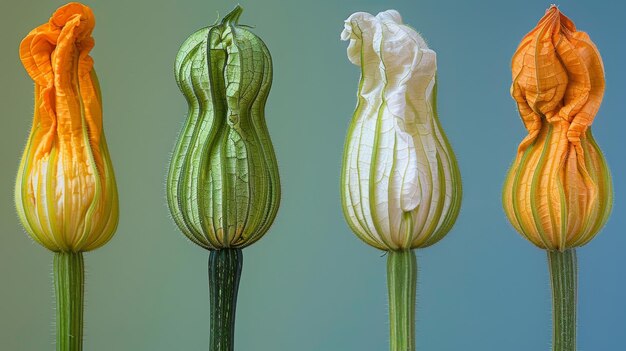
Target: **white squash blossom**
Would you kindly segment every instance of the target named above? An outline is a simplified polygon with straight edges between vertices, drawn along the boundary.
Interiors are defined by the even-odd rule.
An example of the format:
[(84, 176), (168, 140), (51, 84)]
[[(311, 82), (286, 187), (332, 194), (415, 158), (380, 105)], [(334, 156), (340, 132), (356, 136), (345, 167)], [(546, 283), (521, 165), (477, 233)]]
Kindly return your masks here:
[(440, 240), (452, 227), (459, 212), (461, 200), (461, 180), (455, 157), (438, 120), (436, 106), (436, 54), (416, 31), (403, 23), (400, 14), (393, 9), (374, 15), (362, 12), (355, 13), (346, 20), (341, 39), (350, 41), (347, 52), (350, 61), (361, 68), (361, 76), (358, 88), (358, 103), (348, 131), (343, 160), (341, 183), (342, 206), (348, 223), (357, 236), (370, 245), (383, 250), (405, 250), (429, 246)]

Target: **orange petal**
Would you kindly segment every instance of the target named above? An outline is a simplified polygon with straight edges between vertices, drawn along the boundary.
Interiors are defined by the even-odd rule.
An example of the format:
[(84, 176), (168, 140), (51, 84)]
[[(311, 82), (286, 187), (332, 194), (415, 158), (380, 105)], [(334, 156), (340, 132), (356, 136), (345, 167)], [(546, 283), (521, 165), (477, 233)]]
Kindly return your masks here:
[(19, 172), (16, 201), (20, 217), (31, 235), (39, 242), (53, 251), (82, 251), (96, 248), (110, 239), (116, 227), (118, 210), (116, 185), (102, 129), (102, 108), (98, 82), (89, 53), (95, 44), (91, 34), (96, 23), (90, 8), (79, 3), (70, 3), (58, 9), (46, 23), (32, 30), (20, 44), (20, 57), (26, 70), (35, 83), (35, 110), (33, 127)]
[(508, 217), (516, 229), (537, 246), (552, 250), (560, 250), (581, 245), (589, 241), (602, 226), (610, 211), (611, 193), (610, 175), (604, 159), (593, 139), (589, 130), (601, 103), (604, 90), (604, 72), (599, 52), (586, 33), (577, 30), (573, 22), (559, 11), (556, 6), (552, 6), (534, 28), (522, 40), (512, 59), (512, 79), (511, 94), (517, 104), (520, 116), (529, 133), (520, 144), (517, 157), (508, 174), (504, 189), (503, 204)]

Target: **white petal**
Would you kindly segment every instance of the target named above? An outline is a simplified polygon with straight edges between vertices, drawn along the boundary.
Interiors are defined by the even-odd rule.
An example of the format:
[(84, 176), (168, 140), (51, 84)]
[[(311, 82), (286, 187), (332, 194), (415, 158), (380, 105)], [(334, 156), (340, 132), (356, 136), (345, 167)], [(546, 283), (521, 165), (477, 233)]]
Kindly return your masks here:
[[(431, 100), (435, 83), (436, 65), (436, 55), (417, 32), (403, 24), (400, 14), (394, 10), (389, 10), (374, 16), (361, 12), (351, 15), (345, 22), (341, 38), (350, 41), (347, 52), (350, 61), (361, 67), (362, 75), (358, 93), (359, 99), (348, 136), (342, 181), (344, 185), (344, 207), (352, 228), (369, 243), (374, 242), (379, 246), (395, 249), (406, 246), (426, 228), (432, 231), (432, 226), (438, 203), (447, 199), (441, 194), (440, 173), (441, 155), (446, 156), (446, 150), (441, 150), (442, 136), (434, 120), (434, 113)], [(406, 213), (410, 213), (413, 220), (412, 236), (408, 239), (404, 219)], [(445, 177), (447, 184), (449, 177), (447, 173)]]

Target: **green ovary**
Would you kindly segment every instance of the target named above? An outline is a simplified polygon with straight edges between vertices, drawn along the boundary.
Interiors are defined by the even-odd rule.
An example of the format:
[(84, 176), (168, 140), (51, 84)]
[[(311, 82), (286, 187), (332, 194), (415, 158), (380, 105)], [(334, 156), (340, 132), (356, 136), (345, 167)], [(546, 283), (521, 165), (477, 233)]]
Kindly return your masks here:
[(269, 52), (260, 38), (236, 23), (240, 13), (239, 8), (226, 17), (220, 24), (202, 29), (191, 35), (182, 46), (176, 59), (175, 72), (177, 82), (189, 105), (188, 118), (179, 137), (173, 156), (167, 182), (168, 203), (176, 223), (190, 240), (207, 249), (243, 248), (260, 239), (269, 228), (277, 212), (280, 196), (277, 162), (265, 122), (264, 109), (272, 81), (272, 64)]

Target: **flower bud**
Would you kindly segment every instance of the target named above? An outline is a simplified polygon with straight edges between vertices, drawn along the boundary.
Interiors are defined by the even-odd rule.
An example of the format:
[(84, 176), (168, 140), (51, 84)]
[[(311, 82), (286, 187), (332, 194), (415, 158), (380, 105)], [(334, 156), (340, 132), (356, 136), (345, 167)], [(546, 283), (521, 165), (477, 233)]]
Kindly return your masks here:
[(76, 252), (93, 250), (108, 242), (114, 233), (118, 222), (118, 198), (116, 184), (103, 130), (101, 98), (99, 85), (89, 52), (95, 46), (91, 34), (96, 21), (89, 7), (76, 3), (70, 3), (58, 9), (47, 23), (36, 28), (27, 35), (20, 45), (20, 58), (28, 74), (35, 81), (35, 107), (32, 129), (19, 168), (15, 191), (15, 203), (22, 224), (33, 239), (51, 251)]
[(590, 127), (601, 104), (605, 85), (603, 63), (597, 48), (586, 33), (577, 30), (573, 22), (559, 11), (556, 6), (551, 6), (533, 30), (524, 37), (513, 57), (511, 93), (516, 102), (522, 120), (529, 134), (519, 145), (517, 156), (507, 176), (503, 192), (503, 206), (508, 218), (516, 230), (538, 247), (550, 250), (564, 250), (584, 245), (592, 239), (603, 226), (608, 218), (612, 204), (612, 187), (610, 173), (601, 151), (593, 138)]
[(169, 207), (176, 224), (190, 240), (206, 249), (243, 248), (257, 241), (267, 232), (275, 217), (279, 206), (280, 188), (277, 162), (266, 125), (264, 109), (272, 81), (272, 64), (270, 54), (264, 43), (246, 27), (237, 24), (243, 9), (238, 6), (218, 24), (201, 29), (190, 36), (182, 45), (175, 61), (175, 78), (189, 106), (188, 117), (180, 135), (171, 160), (167, 183), (167, 194)]
[(398, 12), (390, 9), (375, 16), (361, 12), (351, 15), (346, 21), (341, 38), (350, 42), (347, 51), (350, 61), (361, 68), (361, 77), (358, 90), (358, 103), (350, 125), (345, 146), (341, 180), (341, 191), (344, 214), (351, 228), (357, 236), (370, 245), (383, 250), (400, 250), (426, 247), (439, 241), (453, 226), (459, 211), (461, 199), (461, 180), (454, 154), (438, 121), (436, 106), (436, 54), (416, 31), (403, 24)]

